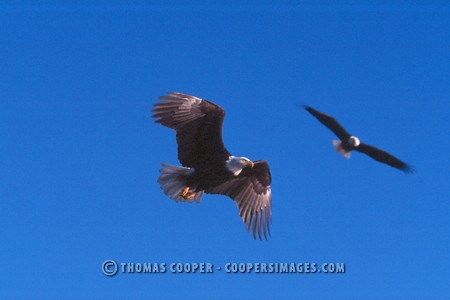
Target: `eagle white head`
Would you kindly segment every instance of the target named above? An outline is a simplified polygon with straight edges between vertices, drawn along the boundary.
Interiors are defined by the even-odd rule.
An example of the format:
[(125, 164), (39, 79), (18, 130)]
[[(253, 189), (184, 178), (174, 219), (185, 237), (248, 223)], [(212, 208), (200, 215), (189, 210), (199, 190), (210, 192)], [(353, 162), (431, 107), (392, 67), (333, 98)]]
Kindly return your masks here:
[(253, 168), (254, 164), (252, 161), (245, 157), (240, 157), (230, 156), (228, 160), (226, 162), (226, 168), (236, 176), (238, 176), (241, 172), (244, 167), (249, 166)]
[(354, 147), (358, 147), (360, 145), (360, 141), (357, 137), (353, 136), (350, 136), (350, 137), (348, 141), (349, 144)]

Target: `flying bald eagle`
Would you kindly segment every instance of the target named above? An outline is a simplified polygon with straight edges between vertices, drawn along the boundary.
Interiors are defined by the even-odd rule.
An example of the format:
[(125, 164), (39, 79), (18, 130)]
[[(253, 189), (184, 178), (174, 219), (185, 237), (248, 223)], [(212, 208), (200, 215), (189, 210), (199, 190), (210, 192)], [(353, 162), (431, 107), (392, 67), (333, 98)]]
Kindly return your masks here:
[(270, 233), (270, 226), (272, 215), (271, 175), (268, 163), (263, 160), (253, 162), (245, 157), (236, 157), (230, 154), (224, 145), (222, 134), (222, 127), (226, 112), (219, 106), (209, 101), (185, 94), (173, 92), (158, 98), (163, 101), (155, 104), (153, 117), (157, 119), (155, 122), (176, 130), (176, 136), (178, 147), (178, 158), (183, 167), (164, 164), (158, 182), (166, 195), (177, 201), (200, 202), (204, 193), (227, 195), (235, 201), (239, 209), (240, 215), (246, 225), (248, 232), (252, 228), (253, 235), (256, 240), (256, 232), (261, 240), (263, 231), (265, 239)]
[(305, 109), (315, 117), (323, 124), (331, 130), (341, 141), (333, 140), (334, 148), (342, 155), (349, 159), (352, 150), (355, 150), (365, 154), (378, 161), (400, 170), (406, 173), (413, 173), (413, 168), (394, 156), (385, 151), (361, 142), (358, 138), (348, 133), (338, 121), (332, 117), (309, 106), (304, 106)]

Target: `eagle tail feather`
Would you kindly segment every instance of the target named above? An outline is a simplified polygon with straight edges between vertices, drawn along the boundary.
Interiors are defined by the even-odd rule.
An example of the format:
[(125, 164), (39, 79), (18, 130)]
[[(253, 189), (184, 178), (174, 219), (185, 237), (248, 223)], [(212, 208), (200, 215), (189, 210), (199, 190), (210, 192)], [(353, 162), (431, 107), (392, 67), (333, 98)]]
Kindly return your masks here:
[(333, 145), (337, 152), (338, 152), (342, 155), (348, 159), (350, 159), (351, 153), (351, 151), (349, 151), (345, 150), (342, 146), (342, 142), (341, 141), (333, 140)]
[(163, 163), (162, 166), (164, 167), (160, 170), (161, 174), (158, 180), (158, 182), (166, 195), (167, 195), (172, 199), (178, 202), (179, 201), (183, 202), (186, 201), (192, 203), (195, 201), (199, 203), (203, 195), (204, 191), (200, 191), (196, 192), (194, 196), (189, 198), (185, 198), (181, 196), (182, 190), (186, 187), (186, 183), (185, 178), (193, 173), (194, 170), (191, 168), (176, 166), (171, 165)]

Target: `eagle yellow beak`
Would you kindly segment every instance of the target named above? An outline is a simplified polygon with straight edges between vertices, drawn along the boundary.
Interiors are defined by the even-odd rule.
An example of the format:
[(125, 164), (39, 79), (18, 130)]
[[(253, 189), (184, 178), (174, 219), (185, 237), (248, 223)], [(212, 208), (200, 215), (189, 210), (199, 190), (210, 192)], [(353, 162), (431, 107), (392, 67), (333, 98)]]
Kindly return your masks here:
[(254, 163), (251, 161), (249, 161), (248, 164), (252, 169), (254, 167)]

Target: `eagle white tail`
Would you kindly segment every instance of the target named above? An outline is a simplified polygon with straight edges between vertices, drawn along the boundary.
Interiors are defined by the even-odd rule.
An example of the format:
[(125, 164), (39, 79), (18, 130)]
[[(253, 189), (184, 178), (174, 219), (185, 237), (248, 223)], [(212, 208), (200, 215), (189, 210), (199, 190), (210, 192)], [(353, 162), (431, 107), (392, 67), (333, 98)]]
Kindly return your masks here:
[(351, 153), (351, 151), (348, 151), (343, 148), (340, 141), (334, 140), (332, 141), (333, 145), (336, 150), (337, 151), (342, 155), (348, 159), (350, 159)]
[(185, 199), (180, 195), (186, 186), (185, 177), (193, 173), (194, 169), (190, 168), (175, 166), (162, 163), (163, 168), (160, 170), (161, 174), (158, 180), (158, 182), (166, 195), (173, 199), (177, 201), (187, 201), (191, 203), (195, 201), (200, 202), (203, 195), (204, 191), (196, 192), (195, 196), (190, 199)]

